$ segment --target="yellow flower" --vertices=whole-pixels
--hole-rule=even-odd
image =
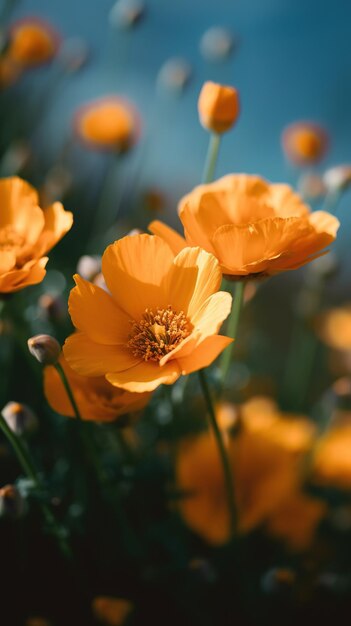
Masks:
[[[316,482],[327,485],[331,485],[343,489],[351,489],[351,426],[349,422],[332,428],[319,442],[315,452],[313,464],[313,475]]]
[[[198,102],[198,110],[201,123],[206,129],[214,132],[220,134],[224,133],[232,127],[238,118],[239,112],[239,99],[237,90],[231,86],[226,86],[211,82],[207,82],[203,85]]]
[[[185,241],[174,231],[157,220],[148,225],[152,232],[164,238],[176,253],[183,245],[200,246],[217,257],[224,274],[234,279],[272,275],[288,270],[296,269],[322,254],[324,249],[335,240],[339,222],[335,217],[324,211],[311,212],[301,199],[287,184],[271,184],[257,176],[242,175],[228,175],[212,183],[198,186],[181,200],[179,207],[179,215],[184,228]]]
[[[218,291],[221,281],[220,269],[215,257],[198,248],[187,248],[175,257],[167,244],[159,237],[142,234],[124,237],[107,248],[102,259],[102,271],[109,293],[76,275],[76,287],[70,292],[69,309],[74,326],[80,331],[67,339],[63,349],[65,357],[73,369],[84,376],[103,376],[115,386],[134,392],[151,391],[161,384],[172,384],[183,374],[187,374],[209,365],[230,342],[229,338],[217,335],[219,328],[231,309],[231,294]]]
[[[282,135],[282,145],[287,158],[295,164],[300,166],[309,165],[319,161],[324,156],[328,146],[328,139],[327,134],[324,129],[316,124],[308,122],[297,122],[288,126],[284,131]]]
[[[299,467],[304,454],[310,447],[314,431],[312,424],[299,416],[281,416],[274,404],[256,399],[242,406],[236,413],[240,416],[240,429],[238,434],[231,436],[228,431],[222,430],[232,468],[238,517],[238,528],[240,533],[246,533],[261,525],[274,534],[285,539],[292,548],[300,549],[306,547],[324,511],[320,504],[304,496],[300,490]],[[185,493],[179,505],[180,512],[187,525],[213,545],[225,543],[231,534],[224,482],[218,453],[212,433],[208,432],[187,440],[180,445],[176,467],[177,485]],[[227,405],[219,407],[218,417],[223,430],[223,422],[228,426],[229,409]],[[294,519],[287,520],[287,511],[299,508],[301,515],[300,522],[294,526]]]
[[[99,422],[105,422],[112,421],[123,415],[140,410],[145,406],[149,399],[151,394],[147,393],[136,394],[114,387],[103,376],[97,377],[87,377],[81,376],[72,370],[61,355],[59,361],[65,373],[72,390],[81,415],[83,419]],[[57,413],[70,417],[74,417],[74,412],[60,377],[54,366],[46,366],[44,370],[44,392],[49,404]]]
[[[98,596],[93,601],[92,606],[93,612],[97,620],[109,626],[122,626],[133,609],[132,603],[127,600],[123,599],[106,596]]]
[[[77,134],[83,142],[92,148],[125,151],[136,141],[140,131],[140,122],[134,107],[128,102],[123,99],[116,96],[107,96],[93,101],[81,107],[77,112],[75,117],[74,124]]]
[[[63,236],[71,228],[73,220],[72,213],[65,211],[61,203],[57,202],[42,211],[38,204],[38,195],[34,188],[18,177],[11,177],[0,180],[0,202],[1,206],[0,221],[0,293],[15,292],[27,286],[41,282],[45,275],[45,266],[48,259],[44,256]]]
[[[11,29],[9,47],[7,53],[10,58],[22,68],[28,68],[44,64],[51,60],[55,55],[59,45],[60,37],[50,24],[43,20],[38,18],[28,18],[20,20],[13,24]]]

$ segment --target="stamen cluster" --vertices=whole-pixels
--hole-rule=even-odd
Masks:
[[[140,357],[145,361],[154,361],[158,362],[164,356],[173,350],[182,341],[189,336],[191,330],[190,325],[183,311],[176,313],[170,304],[166,309],[158,309],[155,311],[147,308],[139,322],[132,321],[132,328],[129,338],[128,345],[131,349],[134,356]]]

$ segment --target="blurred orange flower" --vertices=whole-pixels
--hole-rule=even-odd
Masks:
[[[115,386],[134,392],[152,391],[161,384],[172,384],[183,374],[187,374],[209,365],[232,340],[217,334],[223,321],[229,314],[232,300],[230,294],[219,291],[222,276],[218,263],[213,256],[198,248],[187,248],[175,257],[167,244],[159,237],[142,234],[122,238],[107,248],[102,259],[102,271],[109,293],[75,275],[76,286],[71,292],[69,300],[69,310],[74,326],[80,331],[67,339],[64,348],[65,357],[73,369],[84,376],[103,376]]]
[[[227,131],[233,126],[237,119],[239,114],[239,99],[237,90],[232,87],[222,85],[209,81],[204,83],[199,96],[198,105],[198,110],[201,123],[206,129],[216,133],[221,134]]]
[[[128,413],[140,410],[145,406],[152,394],[146,393],[135,394],[115,387],[106,381],[105,377],[87,377],[81,376],[72,370],[61,354],[59,361],[65,373],[72,390],[81,415],[83,419],[98,422],[108,422]],[[54,366],[46,366],[44,370],[44,392],[49,404],[57,413],[70,417],[74,417],[74,412],[60,377]]]
[[[132,603],[127,600],[123,599],[106,596],[100,596],[93,599],[92,606],[93,612],[96,618],[101,622],[109,626],[122,626],[133,609]]]
[[[223,433],[233,471],[238,518],[239,533],[246,533],[261,525],[265,525],[267,531],[286,540],[292,549],[304,549],[309,542],[316,526],[324,512],[324,508],[319,501],[315,501],[302,494],[299,470],[303,456],[312,443],[314,428],[309,421],[299,416],[281,415],[274,403],[257,397],[235,410],[240,420],[239,433],[230,435],[228,418],[230,414],[229,405],[221,405],[217,414]],[[214,438],[210,431],[183,442],[180,446],[176,467],[177,485],[184,493],[184,498],[180,500],[179,510],[186,523],[213,545],[225,543],[230,537],[230,527],[223,476]],[[288,515],[291,510],[299,510],[299,523]]]
[[[107,96],[93,101],[80,107],[77,112],[74,119],[74,127],[80,139],[86,144],[92,148],[99,149],[106,149],[120,151],[125,151],[135,142],[140,132],[140,125],[139,118],[133,106],[125,100],[116,96]]]
[[[60,38],[58,34],[49,23],[39,18],[34,17],[20,20],[14,23],[11,27],[9,47],[7,51],[7,56],[24,69],[44,64],[51,60],[55,55],[59,46]]]
[[[57,202],[42,211],[38,204],[38,195],[35,189],[25,181],[17,177],[11,177],[0,180],[0,202],[1,206],[0,221],[0,293],[7,293],[17,291],[27,286],[41,282],[46,273],[44,269],[48,259],[44,256],[71,228],[73,221],[72,213],[65,211],[61,203]]]
[[[335,217],[324,211],[311,212],[301,199],[287,184],[270,184],[258,176],[240,175],[228,175],[212,183],[198,186],[181,200],[179,206],[179,215],[183,225],[186,241],[171,229],[158,221],[152,222],[149,226],[150,231],[164,238],[176,253],[185,245],[200,246],[217,257],[224,274],[234,279],[272,275],[283,271],[296,269],[322,254],[324,249],[335,240],[339,222]]]
[[[308,122],[297,122],[290,125],[283,131],[282,138],[283,149],[287,158],[295,164],[302,166],[309,165],[317,162],[322,159],[326,152],[328,145],[328,137],[326,131],[320,126],[316,124]]]
[[[331,428],[320,440],[315,451],[313,463],[313,477],[317,483],[323,484],[349,490],[351,489],[351,425],[349,419],[349,423],[345,423]]]
[[[332,348],[343,351],[347,351],[351,350],[351,304],[346,304],[343,306],[330,309],[318,316],[316,323],[317,332],[322,341]]]

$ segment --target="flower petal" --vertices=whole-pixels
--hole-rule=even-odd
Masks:
[[[122,344],[126,345],[131,327],[129,319],[122,310],[118,308],[113,299],[109,294],[99,287],[87,281],[76,274],[74,277],[76,287],[72,289],[69,298],[69,311],[73,324],[77,329],[86,333],[94,342],[105,344]]]
[[[148,226],[148,230],[155,235],[156,235],[163,239],[169,246],[174,253],[174,254],[178,254],[183,248],[187,246],[186,240],[173,229],[162,222],[158,220],[153,220]]]
[[[38,246],[41,254],[47,253],[71,228],[73,223],[73,214],[70,212],[65,210],[63,206],[60,202],[56,202],[43,211],[45,222],[43,231],[38,241]]]
[[[17,291],[28,286],[40,283],[44,279],[46,272],[45,267],[48,261],[48,257],[44,257],[38,260],[40,261],[34,260],[29,262],[21,269],[14,269],[0,276],[0,293],[8,293]]]
[[[181,373],[177,362],[173,361],[161,367],[158,363],[148,362],[143,362],[125,371],[107,373],[106,378],[111,384],[129,391],[140,393],[148,391],[152,391],[162,384],[173,384],[179,377]]]
[[[155,309],[166,307],[169,303],[161,286],[164,278],[172,264],[174,256],[169,246],[157,236],[142,234],[143,235],[127,236],[117,241],[106,249],[102,259],[102,271],[108,288],[117,304],[135,320],[140,319],[146,308]]]
[[[181,370],[182,375],[186,375],[208,366],[210,365],[225,348],[233,342],[231,338],[219,335],[212,335],[214,336],[207,337],[192,353],[185,357],[181,358],[177,358],[177,362]]]
[[[79,374],[83,376],[103,376],[108,372],[120,370],[125,370],[134,366],[141,361],[133,356],[129,350],[121,346],[100,344],[93,341],[84,333],[80,332],[72,335],[66,339],[63,349],[64,357],[72,368]]]
[[[190,320],[194,314],[207,298],[218,290],[220,286],[222,278],[221,270],[217,258],[198,247],[191,248],[187,247],[182,250],[175,258],[169,273],[164,280],[164,288],[167,294],[168,299],[175,309],[184,311]]]

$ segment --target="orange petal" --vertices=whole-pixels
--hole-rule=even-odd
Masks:
[[[164,278],[171,266],[174,256],[169,246],[159,237],[145,234],[128,236],[117,241],[106,249],[102,259],[102,271],[108,288],[111,292],[114,299],[121,308],[136,320],[140,319],[146,308],[156,309],[166,307],[169,303],[161,286]]]
[[[69,312],[74,326],[88,335],[90,339],[98,343],[107,344],[126,344],[131,327],[128,317],[116,305],[112,297],[105,291],[99,287],[85,280],[77,274],[74,277],[76,287],[72,289],[69,298]]]
[[[158,363],[143,362],[125,371],[107,373],[106,378],[111,384],[129,391],[140,393],[141,392],[152,391],[162,384],[173,384],[179,377],[181,373],[176,361],[173,361],[161,367]]]
[[[190,355],[183,358],[177,358],[177,361],[183,375],[189,374],[210,365],[225,348],[232,343],[233,339],[219,335],[215,335],[206,338]]]
[[[44,229],[38,241],[38,245],[41,255],[47,252],[71,229],[73,222],[73,215],[70,211],[65,211],[63,206],[60,202],[56,202],[44,210],[43,214],[45,220]]]
[[[2,274],[6,272],[8,272],[12,269],[13,269],[16,264],[16,255],[14,250],[10,250],[1,250],[0,253],[0,274]]]
[[[63,349],[64,356],[71,367],[79,374],[83,376],[104,376],[107,372],[111,372],[128,369],[141,362],[133,356],[129,350],[121,346],[100,344],[93,341],[84,333],[80,332],[72,335],[66,339]]]
[[[182,310],[186,313],[190,320],[192,316],[209,296],[214,293],[219,289],[222,278],[222,274],[217,259],[212,255],[197,247],[190,248],[186,247],[175,258],[169,273],[165,278],[163,283],[169,302],[173,304],[176,310]]]
[[[43,257],[38,261],[34,260],[28,263],[20,270],[14,269],[0,276],[0,293],[7,293],[19,291],[19,290],[31,285],[40,283],[44,278],[46,273],[45,266],[48,261],[48,257]]]
[[[148,226],[148,230],[155,235],[156,235],[163,239],[170,247],[174,254],[178,254],[183,248],[187,246],[186,240],[173,229],[162,222],[158,220],[153,220]]]

